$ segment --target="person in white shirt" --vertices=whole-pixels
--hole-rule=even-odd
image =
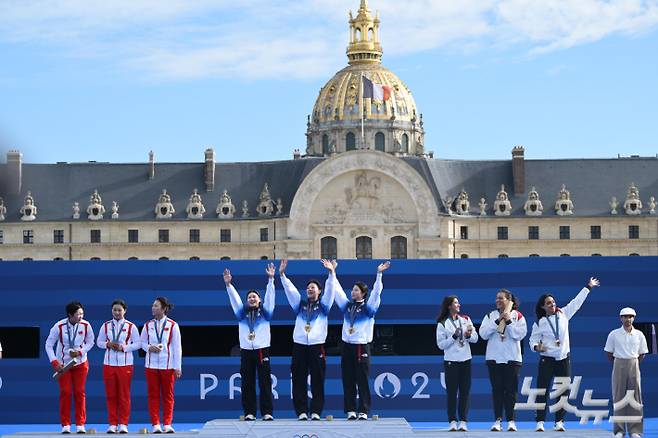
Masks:
[[[330,280],[328,276],[323,291],[319,281],[312,279],[306,284],[306,296],[303,300],[301,295],[290,279],[285,276],[288,260],[283,260],[279,267],[280,278],[287,298],[296,316],[293,334],[293,348],[291,365],[294,409],[299,420],[307,420],[310,411],[312,420],[320,420],[324,404],[324,388],[326,365],[325,343],[328,329],[328,315],[334,300],[333,289],[329,286]],[[307,379],[310,374],[312,398],[309,411]],[[333,267],[329,261],[323,260],[324,265],[329,264],[327,269],[333,273]]]
[[[444,297],[437,320],[436,339],[438,348],[444,351],[444,367],[447,397],[447,412],[450,431],[468,431],[467,421],[471,383],[471,356],[470,344],[478,342],[478,335],[469,316],[460,313],[461,307],[458,297],[454,295]],[[459,418],[459,425],[456,423]]]
[[[591,278],[587,284],[569,304],[563,308],[558,308],[555,299],[552,294],[544,294],[539,298],[535,307],[536,320],[533,324],[529,343],[531,350],[540,354],[537,388],[545,388],[546,392],[535,399],[538,404],[545,403],[544,408],[536,411],[536,431],[544,431],[544,423],[546,416],[546,410],[548,406],[546,399],[550,391],[552,380],[556,377],[571,377],[569,330],[569,321],[576,313],[585,301],[592,288],[599,286],[599,281],[595,278]],[[564,420],[566,412],[563,408],[555,413],[555,420],[554,431],[565,431]]]
[[[275,288],[274,284],[275,268],[274,263],[269,263],[266,269],[268,281],[263,302],[257,290],[248,291],[246,297],[246,307],[232,283],[232,276],[229,270],[225,269],[223,276],[231,306],[238,322],[241,362],[240,368],[241,382],[241,399],[245,421],[252,421],[256,419],[257,404],[256,399],[256,375],[258,375],[260,398],[260,408],[263,421],[273,421],[273,401],[270,356],[269,350],[271,340],[270,325],[275,305]]]
[[[633,422],[614,422],[613,431],[615,438],[623,438],[627,431],[631,438],[640,438],[643,432],[643,410],[642,406],[640,363],[648,352],[648,348],[645,336],[642,332],[632,327],[637,313],[634,309],[627,307],[620,310],[621,327],[611,331],[608,336],[604,349],[613,365],[612,380],[613,404],[623,400],[628,390],[633,392],[633,398],[640,406],[639,408],[631,406],[629,402],[624,406],[620,406],[614,410],[614,416],[639,416],[641,420]]]
[[[334,298],[337,306],[343,314],[341,364],[341,371],[344,399],[344,411],[347,415],[347,420],[367,420],[371,402],[371,395],[368,380],[371,360],[370,347],[373,337],[375,316],[381,303],[381,293],[383,289],[382,278],[383,272],[391,266],[389,261],[382,263],[378,266],[376,279],[372,292],[368,294],[368,286],[362,282],[356,282],[351,291],[351,302],[335,276],[336,260],[324,264],[328,270],[330,264],[334,270],[330,273],[331,281],[329,287],[334,288]],[[358,392],[358,417],[356,412],[357,408],[357,390]]]
[[[118,299],[111,304],[112,319],[104,323],[100,328],[97,340],[97,347],[106,350],[104,357],[103,376],[105,386],[109,425],[107,433],[128,433],[127,427],[129,420],[131,408],[130,388],[133,375],[133,352],[141,348],[139,329],[131,322],[125,319],[127,305],[124,300]]]
[[[52,327],[46,340],[45,349],[53,369],[59,373],[63,371],[65,366],[73,362],[73,367],[61,374],[58,379],[60,391],[60,417],[62,428],[62,433],[71,433],[71,397],[73,394],[75,405],[76,433],[86,433],[85,425],[86,421],[86,397],[85,388],[88,371],[87,352],[94,346],[94,333],[90,324],[84,318],[84,308],[80,302],[74,301],[66,305],[67,317],[59,321]]]
[[[152,426],[152,433],[174,433],[174,428],[172,427],[174,403],[174,388],[175,380],[182,377],[182,354],[181,335],[179,325],[167,315],[174,307],[166,297],[157,297],[152,304],[152,313],[154,318],[145,324],[140,335],[141,347],[146,353],[145,362],[149,413]],[[162,401],[162,419],[165,427],[161,426],[160,415],[160,405]]]

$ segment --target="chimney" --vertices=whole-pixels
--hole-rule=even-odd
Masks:
[[[513,178],[514,194],[517,195],[525,193],[525,177],[524,154],[524,146],[515,146],[512,150],[512,168]]]
[[[154,179],[155,173],[155,165],[154,152],[150,150],[149,155],[149,169],[148,173],[149,179],[150,180]]]
[[[11,150],[7,152],[7,190],[8,194],[20,194],[22,189],[22,155],[20,151],[16,150]]]
[[[301,154],[299,149],[294,149],[293,154],[293,159],[296,160],[297,160],[301,158]]]
[[[214,191],[215,183],[215,153],[212,148],[208,148],[205,152],[205,159],[204,178],[207,192]]]

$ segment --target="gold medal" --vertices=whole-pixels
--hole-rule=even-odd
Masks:
[[[308,333],[310,333],[311,329],[311,325],[310,323],[306,323],[305,326],[305,331]]]
[[[248,336],[248,338],[251,342],[252,341],[255,339],[255,334],[254,332],[250,332]]]
[[[355,330],[353,327],[350,327],[348,331],[350,335],[351,334],[354,334]]]

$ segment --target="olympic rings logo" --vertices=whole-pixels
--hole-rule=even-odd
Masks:
[[[301,434],[296,434],[292,437],[295,438],[319,438],[318,435],[314,434],[305,434],[299,435]]]

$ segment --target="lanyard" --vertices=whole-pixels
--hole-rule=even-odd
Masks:
[[[315,303],[313,303],[307,302],[306,313],[306,324],[310,324],[311,319],[314,313],[314,311]]]
[[[353,328],[356,317],[356,314],[363,304],[363,302],[359,303],[352,303],[349,310],[350,320],[350,328]]]
[[[71,335],[70,324],[67,320],[67,327],[68,345],[70,349],[74,349],[75,345],[75,337],[76,339],[79,323],[75,323],[77,324],[73,327],[73,338]]]
[[[113,320],[112,325],[112,329],[113,343],[118,343],[118,341],[122,331],[125,324],[125,321],[121,323],[120,328],[119,326],[118,335],[115,331],[115,325]],[[156,328],[156,332],[157,334],[157,330]]]
[[[255,308],[257,309],[252,309],[248,310],[247,315],[247,321],[250,333],[254,333],[255,329],[255,323],[260,314],[259,308]]]
[[[547,315],[547,321],[554,335],[555,339],[559,341],[559,312],[555,312],[555,328],[551,322],[549,317]]]
[[[158,344],[162,344],[163,336],[165,327],[166,325],[167,319],[166,316],[163,320],[162,326],[160,330],[158,330],[158,321],[154,319],[155,325],[155,331],[156,337],[158,341]]]
[[[462,340],[464,339],[464,336],[462,328],[462,324],[461,320],[458,315],[457,318],[458,322],[459,320],[459,326],[460,332],[459,339]],[[457,330],[457,326],[453,320],[452,317],[448,317],[449,320],[455,329],[455,331]]]

